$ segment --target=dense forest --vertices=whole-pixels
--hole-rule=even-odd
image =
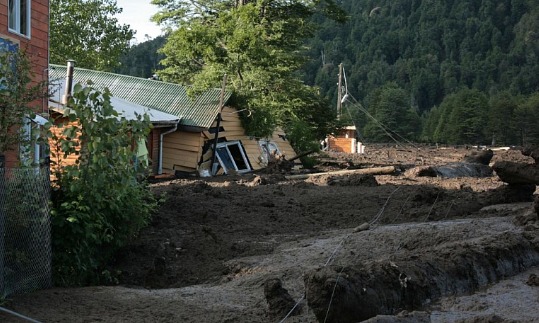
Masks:
[[[360,137],[367,142],[379,141],[402,140],[463,144],[526,144],[539,143],[539,133],[536,126],[539,122],[539,3],[534,0],[343,0],[338,3],[350,15],[346,22],[337,22],[321,15],[312,16],[317,27],[305,46],[307,62],[299,72],[306,84],[319,87],[321,96],[336,104],[338,65],[342,63],[344,68],[344,92],[349,94],[343,105],[345,114],[342,118],[357,125]],[[129,60],[124,62],[122,72],[135,75],[133,67],[128,68]],[[155,60],[150,63],[137,60],[138,65],[150,65],[156,69]]]
[[[153,39],[149,39],[144,42],[134,45],[121,57],[119,66],[115,68],[114,72],[120,74],[129,75],[137,77],[148,78],[153,76],[156,71],[162,69],[160,62],[165,56],[157,51],[165,44],[166,40],[165,36],[159,36]]]

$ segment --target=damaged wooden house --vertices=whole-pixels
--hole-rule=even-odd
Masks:
[[[270,138],[254,138],[246,134],[236,108],[228,105],[231,93],[217,89],[211,89],[195,97],[189,96],[186,87],[166,82],[80,68],[73,68],[71,83],[87,84],[90,80],[94,88],[101,89],[108,88],[118,103],[120,99],[124,105],[130,104],[150,111],[163,113],[151,121],[154,126],[147,140],[147,149],[153,174],[157,175],[198,172],[202,176],[217,174],[244,173],[266,167],[273,156],[277,155],[289,158],[295,156],[295,152],[281,130],[276,130]],[[50,65],[49,78],[50,85],[66,83],[69,67],[60,65]],[[58,91],[51,99],[50,107],[51,111],[59,110],[62,93]]]

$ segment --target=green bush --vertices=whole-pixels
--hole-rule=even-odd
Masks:
[[[61,156],[52,156],[55,160],[64,158],[72,154],[78,155],[77,162],[73,165],[61,166],[55,174],[52,199],[53,278],[56,285],[83,285],[109,282],[113,278],[104,268],[115,252],[137,234],[147,223],[157,204],[145,182],[137,180],[141,167],[134,164],[133,144],[146,137],[151,126],[147,116],[139,116],[137,121],[131,121],[119,116],[110,103],[110,94],[107,89],[102,93],[90,87],[83,87],[77,84],[65,112],[71,121],[77,121],[78,125],[63,127],[62,136],[52,138],[62,150]]]

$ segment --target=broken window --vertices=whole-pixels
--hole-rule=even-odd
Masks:
[[[260,158],[262,162],[266,165],[267,165],[269,160],[276,157],[281,155],[281,152],[278,146],[275,142],[270,140],[263,139],[258,141],[259,145],[261,149],[261,154]]]
[[[231,170],[240,173],[251,171],[251,168],[243,147],[240,141],[231,141],[227,142],[222,142],[217,144],[217,157],[220,165],[223,169],[225,174],[228,174]]]

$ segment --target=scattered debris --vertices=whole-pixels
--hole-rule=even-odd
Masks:
[[[410,169],[405,172],[405,175],[409,177],[420,177],[424,176],[429,177],[455,178],[462,177],[475,177],[479,178],[490,177],[492,174],[492,169],[487,165],[476,163],[459,162],[457,163],[452,163],[440,166],[422,166]]]

